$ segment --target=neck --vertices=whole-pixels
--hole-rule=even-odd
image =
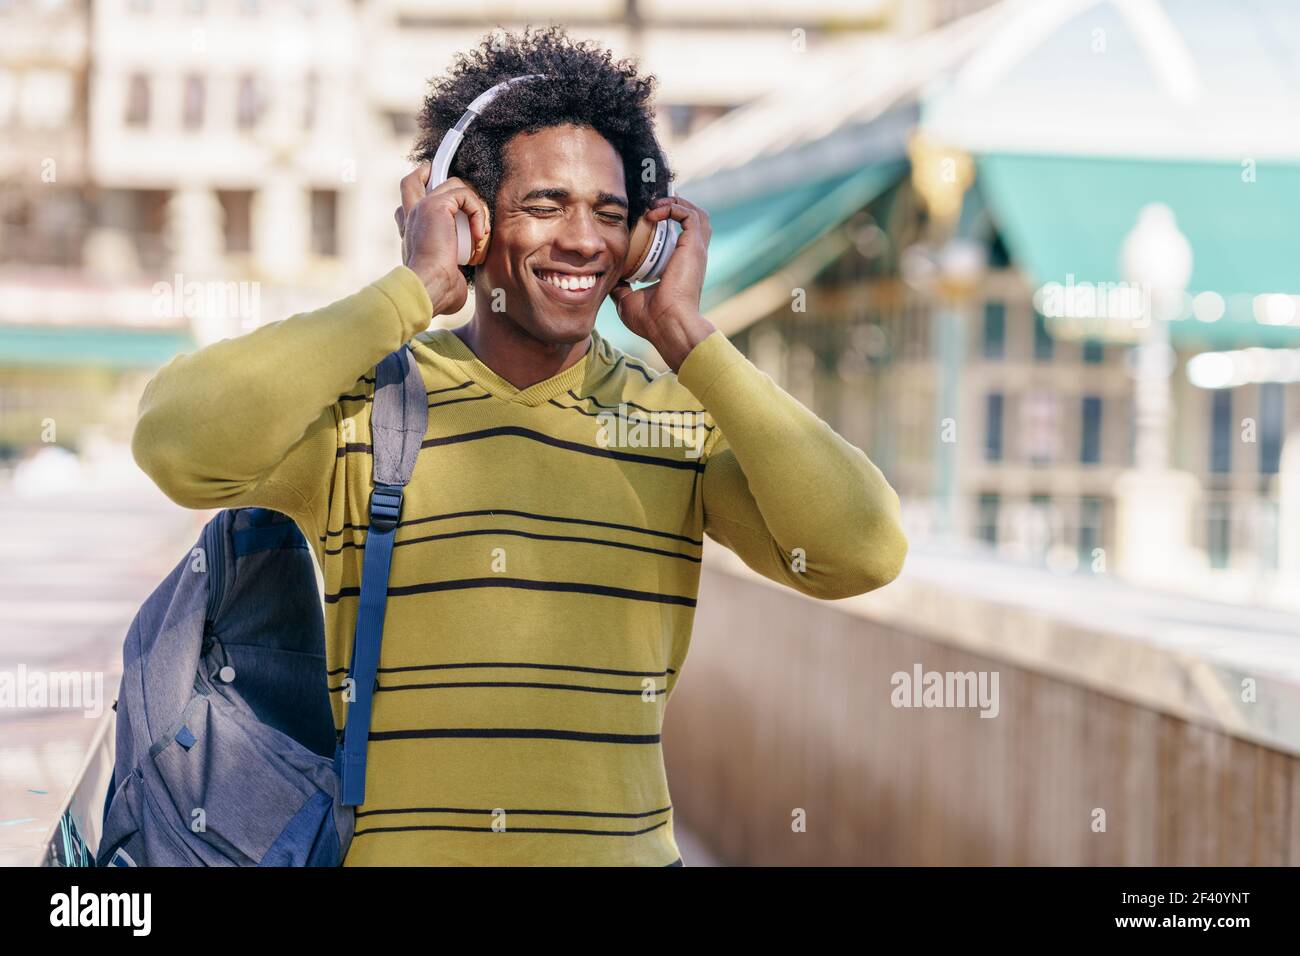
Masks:
[[[504,313],[490,311],[485,314],[477,311],[469,323],[453,330],[481,362],[516,388],[523,389],[552,377],[569,368],[582,359],[590,346],[591,338],[572,344],[547,343],[530,336]]]

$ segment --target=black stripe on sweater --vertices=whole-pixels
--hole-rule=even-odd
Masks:
[[[712,431],[715,427],[702,423],[694,424],[663,422],[638,417],[634,418],[618,412],[592,412],[575,405],[564,405],[550,398],[549,403],[555,407],[567,410],[572,410],[586,417],[598,418],[611,415],[634,426],[639,424],[643,424],[663,428],[703,428],[707,431]]]
[[[649,413],[659,415],[669,415],[673,414],[701,416],[707,414],[705,409],[675,410],[651,409],[629,401],[623,401],[621,405],[640,410]],[[572,389],[568,389],[567,394],[577,401],[589,401],[598,407],[605,409],[618,409],[620,405],[607,405],[601,402],[593,396],[579,396]],[[697,426],[689,426],[683,425],[680,427],[704,427],[711,432],[715,426],[710,426],[702,424]],[[557,405],[562,408],[570,408],[574,406]],[[553,399],[551,404],[555,404]]]
[[[432,409],[439,407],[465,402],[475,401],[488,399],[492,397],[490,393],[478,396],[473,396],[451,399],[439,402],[435,402],[429,403],[428,408]]]
[[[375,691],[394,691],[462,688],[527,688],[599,693],[634,696],[640,696],[649,691],[656,697],[667,693],[667,688],[610,688],[585,685],[570,685],[539,682],[443,682],[402,685],[376,685]],[[330,693],[342,692],[344,685],[329,688]]]
[[[678,672],[674,668],[668,668],[664,671],[649,671],[625,670],[576,665],[568,665],[544,663],[510,662],[466,662],[400,666],[396,667],[378,667],[377,673],[395,673],[422,670],[469,669],[474,668],[514,668],[567,671],[618,676],[645,677],[661,677]],[[330,677],[347,672],[349,668],[341,667],[326,672]]]
[[[653,383],[654,377],[645,368],[630,361],[624,357],[619,360],[619,363],[642,374],[648,383]]]
[[[632,600],[696,607],[696,599],[678,595],[641,591],[580,582],[541,581],[525,579],[494,577],[431,582],[400,586],[390,586],[387,590],[387,596],[394,597],[453,590],[497,587],[541,591],[581,593]],[[325,593],[324,598],[325,603],[336,603],[345,597],[357,597],[360,593],[360,587],[346,587],[335,593]]]
[[[598,818],[639,819],[668,812],[673,808],[669,806],[660,809],[638,812],[616,812],[534,809],[500,809],[505,815],[575,816]],[[411,807],[389,809],[357,810],[354,815],[359,818],[365,816],[383,814],[418,813],[439,813],[481,815],[490,816],[496,811],[492,809],[481,809],[446,807]]]
[[[699,473],[704,471],[703,462],[659,457],[596,447],[553,437],[540,432],[518,426],[498,426],[492,428],[439,438],[427,439],[421,443],[421,449],[469,442],[498,437],[517,437],[564,450],[588,455],[641,464],[692,471]],[[373,454],[372,445],[367,443],[348,443],[336,451],[336,457],[341,457],[348,453]]]
[[[426,391],[426,396],[431,396],[459,390],[469,386],[478,384],[471,380],[467,380],[459,385]],[[338,400],[341,401],[364,401],[369,402],[373,401],[373,395],[341,395]],[[374,383],[374,379],[362,379],[368,383]],[[482,397],[490,397],[486,395]]]
[[[464,531],[423,536],[394,542],[394,547],[419,543],[463,537],[489,535],[507,535],[531,539],[590,544],[643,552],[659,556],[682,559],[698,564],[703,562],[700,557],[621,542],[572,536],[549,535],[510,529],[475,529]],[[352,541],[343,543],[336,549],[325,549],[324,554],[338,554],[348,547],[364,550],[365,544]]]
[[[405,527],[427,522],[471,517],[505,515],[552,522],[578,524],[622,530],[686,542],[698,546],[704,545],[702,539],[695,539],[684,535],[624,524],[590,519],[565,517],[498,508],[464,511],[430,516],[399,521],[398,527]],[[368,524],[354,524],[346,521],[339,530],[329,531],[320,537],[320,541],[326,541],[328,536],[338,536],[348,529],[368,531]]]
[[[371,731],[368,740],[381,741],[427,739],[535,739],[639,745],[660,744],[661,734],[622,734],[564,730],[544,728],[421,728],[389,731]]]
[[[550,833],[554,834],[631,837],[647,833],[666,825],[667,821],[662,821],[656,825],[635,831],[614,831],[556,828],[544,828],[508,827],[503,830],[496,830],[491,827],[445,826],[431,826],[375,827],[357,830],[353,838],[373,833],[413,831],[419,830],[430,831],[482,832],[487,833]]]

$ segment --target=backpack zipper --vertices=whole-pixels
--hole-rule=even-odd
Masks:
[[[211,522],[207,527],[206,539],[207,549],[207,566],[209,577],[207,606],[205,622],[205,633],[215,626],[216,618],[224,593],[225,563],[225,541],[224,526],[226,519],[224,512]]]

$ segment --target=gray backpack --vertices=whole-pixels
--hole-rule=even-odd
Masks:
[[[116,756],[95,863],[99,866],[340,866],[352,838],[354,809],[363,803],[371,701],[377,674],[392,546],[404,488],[411,477],[427,425],[427,397],[421,376],[405,345],[377,364],[372,424],[373,486],[370,509],[344,731],[336,736],[328,697],[322,605],[308,544],[291,518],[264,508],[227,508],[210,520],[195,547],[146,600],[131,625],[123,650],[123,675],[116,704]]]

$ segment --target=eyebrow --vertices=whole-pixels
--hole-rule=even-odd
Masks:
[[[558,201],[567,201],[572,198],[572,194],[566,189],[559,187],[546,187],[533,190],[522,197],[520,202],[536,199],[550,199]],[[597,197],[596,205],[614,204],[627,212],[628,202],[620,196],[607,192],[600,192]]]

